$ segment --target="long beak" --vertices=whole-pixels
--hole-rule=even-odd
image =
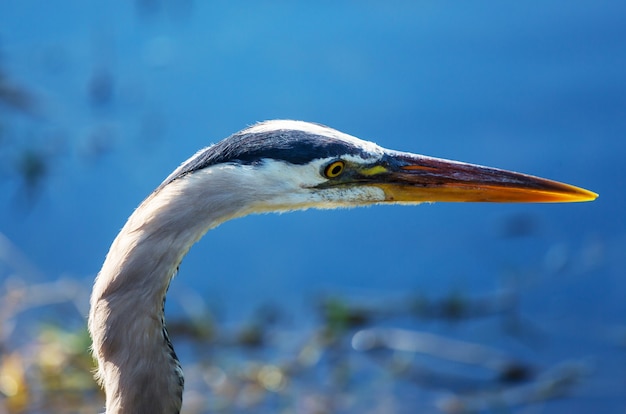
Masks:
[[[570,185],[529,175],[493,168],[400,152],[391,152],[384,158],[382,163],[362,172],[362,180],[380,188],[385,192],[387,202],[432,202],[436,201],[459,202],[578,202],[595,200],[598,195],[590,191]]]

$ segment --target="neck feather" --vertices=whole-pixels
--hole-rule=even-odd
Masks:
[[[210,229],[231,218],[247,214],[245,191],[231,182],[228,187],[221,184],[223,174],[216,170],[193,174],[174,181],[150,195],[133,213],[113,243],[95,282],[92,294],[89,327],[93,342],[93,351],[98,363],[97,377],[106,391],[107,413],[178,413],[182,402],[183,381],[182,372],[166,333],[163,317],[163,305],[169,284],[183,258],[191,246]],[[238,188],[229,195],[227,188]]]

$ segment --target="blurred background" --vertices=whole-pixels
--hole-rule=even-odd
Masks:
[[[186,374],[185,413],[468,413],[623,413],[626,406],[626,5],[620,2],[547,0],[540,2],[245,2],[177,0],[81,1],[2,0],[0,8],[0,413],[95,412],[103,407],[102,394],[92,380],[85,321],[91,284],[115,235],[131,212],[176,166],[198,150],[258,121],[282,117],[319,122],[390,148],[520,171],[566,182],[600,193],[596,202],[564,205],[442,204],[254,216],[230,222],[210,232],[185,259],[169,292],[166,312],[169,329]]]

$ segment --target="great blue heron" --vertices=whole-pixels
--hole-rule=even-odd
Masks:
[[[165,328],[163,305],[169,284],[190,247],[209,230],[228,220],[250,214],[314,208],[328,209],[386,203],[414,204],[437,201],[514,202],[570,202],[594,200],[598,195],[580,188],[540,178],[502,170],[389,150],[321,125],[297,121],[277,120],[256,124],[198,152],[174,171],[134,211],[114,241],[93,286],[89,323],[94,355],[98,363],[97,378],[105,389],[107,413],[178,413],[181,409],[184,380],[181,368]]]

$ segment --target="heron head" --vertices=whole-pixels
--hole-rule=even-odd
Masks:
[[[385,149],[371,142],[365,141],[324,126],[305,122],[280,120],[260,123],[237,133],[216,144],[201,151],[178,168],[162,185],[202,170],[219,170],[228,176],[228,182],[250,196],[245,200],[257,211],[289,210],[313,207],[318,208],[332,208],[383,203],[462,202],[571,202],[594,200],[598,194],[580,188],[550,180],[504,170]]]

